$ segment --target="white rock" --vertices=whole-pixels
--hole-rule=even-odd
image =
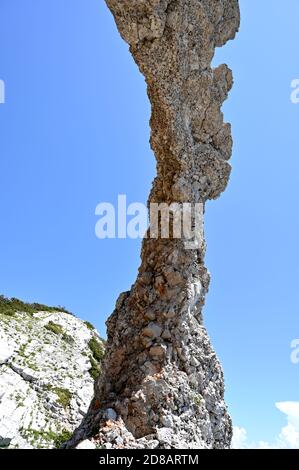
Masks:
[[[167,428],[171,428],[173,425],[173,420],[172,415],[166,415],[161,418],[161,420],[162,424]]]
[[[171,429],[165,427],[163,428],[158,428],[157,431],[157,437],[160,443],[167,444],[169,444],[170,445],[172,441],[172,433]]]
[[[76,446],[76,449],[96,449],[96,445],[92,442],[89,440],[85,440],[83,441]]]
[[[32,316],[26,313],[19,312],[12,316],[0,315],[0,384],[0,446],[7,446],[11,448],[53,448],[55,444],[51,436],[56,434],[57,438],[65,430],[72,432],[80,423],[92,398],[94,381],[90,375],[89,370],[91,366],[90,358],[92,354],[88,344],[93,335],[101,342],[96,332],[89,329],[83,321],[72,315],[62,312],[38,312]],[[51,322],[62,327],[63,334],[56,334],[45,327]],[[67,341],[69,337],[73,338],[71,342]]]
[[[8,342],[7,337],[2,327],[0,325],[0,364],[2,364],[6,363],[9,358],[11,357],[13,353],[13,349],[9,346]]]

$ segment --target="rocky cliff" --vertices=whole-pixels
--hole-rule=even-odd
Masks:
[[[196,249],[186,249],[187,237],[166,239],[161,236],[144,238],[138,278],[130,291],[120,295],[114,312],[108,321],[108,345],[102,373],[96,385],[96,392],[87,416],[67,446],[71,447],[87,437],[107,448],[229,448],[233,429],[224,400],[224,383],[222,370],[203,324],[202,310],[209,283],[209,275],[204,263],[205,245],[203,235],[203,217],[206,200],[217,198],[226,187],[230,173],[229,159],[232,151],[231,125],[224,123],[221,107],[232,85],[232,73],[225,64],[213,69],[211,65],[215,49],[234,37],[239,27],[239,9],[237,0],[106,0],[122,37],[130,45],[130,51],[146,80],[152,109],[151,126],[151,145],[157,159],[157,172],[148,203],[185,203],[198,204],[200,214],[192,214],[193,226],[199,218]]]
[[[36,304],[26,304],[16,299],[9,300],[0,296],[0,447],[19,448],[49,448],[58,447],[69,438],[84,416],[93,395],[94,379],[100,373],[100,364],[104,349],[104,344],[93,326],[58,308],[51,308]]]

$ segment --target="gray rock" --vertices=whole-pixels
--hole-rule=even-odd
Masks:
[[[142,334],[145,336],[152,338],[156,338],[160,336],[162,332],[162,330],[161,326],[155,323],[151,323],[143,330]]]
[[[168,414],[170,415],[166,415],[161,418],[161,421],[162,425],[166,427],[167,428],[172,428],[174,423],[173,424],[173,419],[172,415]]]
[[[106,411],[105,416],[107,420],[110,420],[115,421],[117,418],[117,414],[112,408],[108,408]]]
[[[152,346],[149,351],[150,356],[156,358],[161,358],[165,357],[166,351],[166,347],[163,345],[160,345],[156,346]]]

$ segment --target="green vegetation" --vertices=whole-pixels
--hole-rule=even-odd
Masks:
[[[35,371],[39,371],[39,370],[38,366],[34,363],[30,361],[27,361],[27,365],[31,370]]]
[[[94,325],[88,321],[84,321],[84,323],[87,327],[89,330],[94,331],[95,329]]]
[[[31,315],[40,311],[53,312],[62,312],[70,314],[64,307],[56,306],[58,307],[50,307],[42,304],[34,303],[27,303],[15,298],[7,298],[0,294],[0,314],[8,316],[14,316],[16,312],[24,312]]]
[[[90,357],[91,367],[89,370],[89,373],[94,380],[99,376],[101,371],[100,364],[92,357]]]
[[[65,429],[63,429],[61,433],[56,435],[56,436],[54,439],[54,444],[57,449],[59,449],[62,445],[64,443],[70,439],[72,435],[73,434],[69,431]]]
[[[24,396],[20,393],[18,392],[15,396],[15,400],[17,404],[17,407],[23,407],[25,406],[24,401]]]
[[[53,385],[48,384],[44,385],[44,389],[47,391],[52,391],[53,387],[51,386]]]
[[[100,364],[104,356],[104,350],[102,345],[97,339],[94,335],[89,341],[88,344],[92,354],[90,356],[91,367],[89,370],[89,372],[91,376],[94,380],[98,377],[101,371],[101,367]]]
[[[199,407],[200,407],[202,399],[201,395],[196,395],[194,398],[194,404]]]
[[[45,324],[45,328],[49,331],[53,332],[55,334],[59,335],[59,334],[63,335],[64,333],[64,332],[63,328],[59,325],[54,323],[55,322],[50,321],[46,326]]]
[[[72,433],[64,428],[59,434],[51,430],[49,431],[38,431],[29,427],[30,428],[20,430],[22,436],[30,442],[30,444],[36,448],[41,448],[46,447],[44,443],[49,443],[53,442],[55,447],[59,449],[63,443],[70,439]]]
[[[57,388],[53,388],[53,390],[56,394],[58,397],[58,401],[65,409],[69,406],[72,396],[71,392],[67,389],[56,387]]]
[[[69,344],[73,344],[75,341],[73,337],[65,333],[63,335],[63,340],[67,342]]]
[[[89,347],[95,360],[99,362],[103,359],[104,355],[104,350],[101,343],[93,336],[89,341],[88,344]]]
[[[19,356],[24,357],[25,357],[25,351],[28,343],[23,343],[20,347],[18,352]]]

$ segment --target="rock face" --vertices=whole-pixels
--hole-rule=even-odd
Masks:
[[[224,402],[224,384],[222,370],[203,324],[202,309],[209,284],[209,275],[204,264],[205,244],[203,237],[199,237],[198,249],[186,249],[185,239],[164,239],[160,236],[156,239],[145,237],[142,249],[142,260],[137,279],[130,291],[120,295],[115,310],[108,321],[108,341],[102,376],[97,380],[95,395],[86,418],[69,443],[70,447],[91,436],[93,441],[107,448],[229,448],[232,432],[231,421]],[[148,203],[201,203],[201,222],[206,200],[217,198],[226,187],[230,173],[229,159],[232,151],[231,126],[223,122],[221,107],[232,85],[232,73],[225,64],[212,70],[211,63],[215,49],[234,37],[239,27],[239,9],[237,0],[106,0],[122,37],[130,46],[130,50],[147,82],[149,98],[152,106],[151,129],[151,145],[157,160],[157,172]]]
[[[30,312],[14,311],[11,307],[15,302],[0,298],[0,447],[19,448],[49,448],[58,447],[69,438],[72,432],[79,424],[86,412],[93,394],[94,378],[98,374],[100,353],[104,346],[96,331],[88,324],[68,313],[56,311],[46,311]],[[23,304],[25,308],[29,304]]]

